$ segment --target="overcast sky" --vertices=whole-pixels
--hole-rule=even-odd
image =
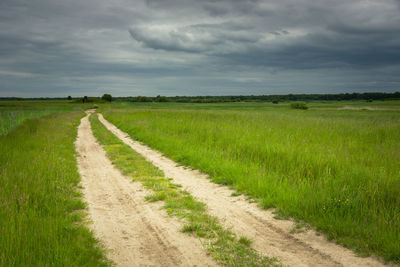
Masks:
[[[365,92],[377,91],[388,92],[400,91],[400,0],[269,0],[144,0],[0,0],[0,96],[80,96],[84,95],[99,96],[107,92],[114,96],[159,95],[214,95]]]

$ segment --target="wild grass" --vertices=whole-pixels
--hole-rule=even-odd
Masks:
[[[239,192],[255,197],[263,208],[278,208],[280,217],[292,217],[310,224],[326,234],[328,238],[354,249],[362,256],[372,253],[400,264],[400,112],[396,110],[338,110],[339,104],[309,103],[310,110],[290,110],[288,103],[280,104],[247,103],[227,104],[187,105],[168,103],[160,105],[115,105],[103,109],[105,118],[137,140],[144,142],[178,162],[209,174],[214,182],[232,186]],[[369,105],[399,107],[399,100],[382,103],[360,103]],[[359,103],[344,103],[340,105],[359,105]]]
[[[0,137],[0,266],[105,266],[109,265],[91,232],[85,227],[83,210],[85,206],[81,199],[81,194],[78,190],[78,185],[80,178],[77,168],[74,143],[76,136],[78,123],[84,112],[75,112],[54,114],[37,119],[28,120],[7,135]]]
[[[52,112],[48,110],[0,110],[0,135],[2,135],[6,134],[14,129],[23,122],[28,119],[37,118],[48,114]]]
[[[140,181],[147,188],[153,191],[153,194],[147,196],[146,199],[151,202],[158,201],[165,201],[163,208],[167,211],[169,215],[182,219],[185,223],[181,231],[199,237],[207,249],[214,257],[220,263],[225,266],[277,266],[277,262],[275,258],[262,257],[256,251],[250,247],[252,241],[244,237],[238,237],[232,232],[223,228],[216,218],[207,214],[207,210],[205,205],[194,198],[187,192],[180,189],[180,185],[172,183],[171,179],[165,178],[164,173],[147,161],[135,151],[121,141],[104,127],[98,119],[96,115],[91,115],[90,120],[94,135],[107,152],[107,155],[118,168],[122,171],[124,175],[132,177],[136,181]]]
[[[85,106],[81,105],[72,104],[66,101],[0,101],[0,136],[8,133],[27,120],[41,117],[52,113],[61,112],[65,112],[75,110],[80,110]]]

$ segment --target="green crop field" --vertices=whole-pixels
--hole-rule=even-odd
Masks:
[[[343,102],[312,102],[307,110],[290,109],[290,103],[277,104],[263,103],[184,104],[168,103],[151,103],[121,104],[102,107],[101,111],[108,120],[124,131],[182,164],[198,169],[210,175],[213,181],[231,186],[239,192],[253,197],[265,208],[277,207],[279,217],[291,217],[310,224],[326,234],[328,238],[354,249],[361,255],[372,253],[383,257],[387,260],[400,263],[400,101]]]
[[[81,199],[81,194],[78,189],[80,178],[77,167],[74,143],[80,118],[85,114],[81,111],[71,111],[83,109],[81,105],[72,105],[68,103],[51,103],[46,101],[33,103],[21,102],[1,102],[0,112],[8,114],[1,118],[1,125],[5,122],[9,125],[0,137],[0,266],[94,266],[108,265],[108,261],[104,257],[104,253],[85,224],[85,212],[82,210],[85,206]]]

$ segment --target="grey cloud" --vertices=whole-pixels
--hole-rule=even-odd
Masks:
[[[176,51],[211,54],[225,54],[234,51],[246,49],[246,44],[258,42],[261,37],[259,34],[247,31],[248,27],[235,27],[234,24],[225,23],[221,24],[197,24],[179,28],[165,29],[162,26],[157,28],[145,27],[141,27],[131,28],[129,31],[132,37],[146,46],[155,49],[160,49],[168,51]]]
[[[185,0],[116,0],[111,2],[106,0],[65,1],[43,0],[30,1],[22,0],[2,0],[0,4],[0,95],[16,92],[20,95],[46,94],[53,95],[92,93],[109,88],[119,94],[235,94],[277,93],[296,92],[339,92],[355,90],[398,90],[400,82],[398,78],[400,67],[400,6],[398,0],[369,1],[363,0],[324,0],[320,1],[302,0],[218,0],[189,1]]]
[[[146,30],[140,27],[132,28],[129,31],[129,32],[133,38],[137,41],[150,48],[156,49],[160,49],[168,51],[196,52],[204,52],[206,48],[201,44],[192,41],[187,34],[183,32],[179,32],[175,31],[165,32],[154,30]]]
[[[214,3],[207,3],[203,5],[203,8],[209,15],[214,16],[221,16],[225,15],[229,13],[229,8],[223,5],[217,5]]]
[[[234,18],[218,24],[190,24],[183,27],[164,27],[154,30],[154,26],[143,25],[138,28],[132,28],[130,32],[133,38],[150,48],[171,51],[198,53],[223,57],[223,61],[230,61],[234,64],[255,65],[262,65],[267,67],[298,68],[343,67],[347,66],[372,67],[389,64],[400,64],[400,14],[392,11],[393,2],[387,1],[381,6],[376,2],[354,1],[352,5],[340,0],[335,3],[325,1],[315,4],[311,2],[303,1],[296,5],[295,1],[280,1],[283,3],[267,6],[269,16],[263,18],[239,17],[239,22],[233,22]],[[218,8],[224,4],[229,8],[251,4],[251,8],[238,8],[237,12],[244,14],[255,12],[257,6],[262,6],[267,2],[257,1],[251,2],[219,1],[204,4],[207,8],[214,5]],[[231,27],[238,24],[243,29]],[[275,17],[270,17],[275,12]],[[337,9],[334,4],[338,5]]]

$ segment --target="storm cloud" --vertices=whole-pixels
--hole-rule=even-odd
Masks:
[[[61,96],[100,95],[107,92],[116,95],[211,95],[249,94],[322,93],[376,91],[392,92],[400,90],[400,1],[393,0],[373,1],[360,0],[348,1],[336,0],[332,1],[290,0],[269,1],[255,0],[185,1],[181,0],[113,1],[100,0],[70,1],[38,0],[34,1],[16,0],[2,0],[0,6],[0,96]]]

